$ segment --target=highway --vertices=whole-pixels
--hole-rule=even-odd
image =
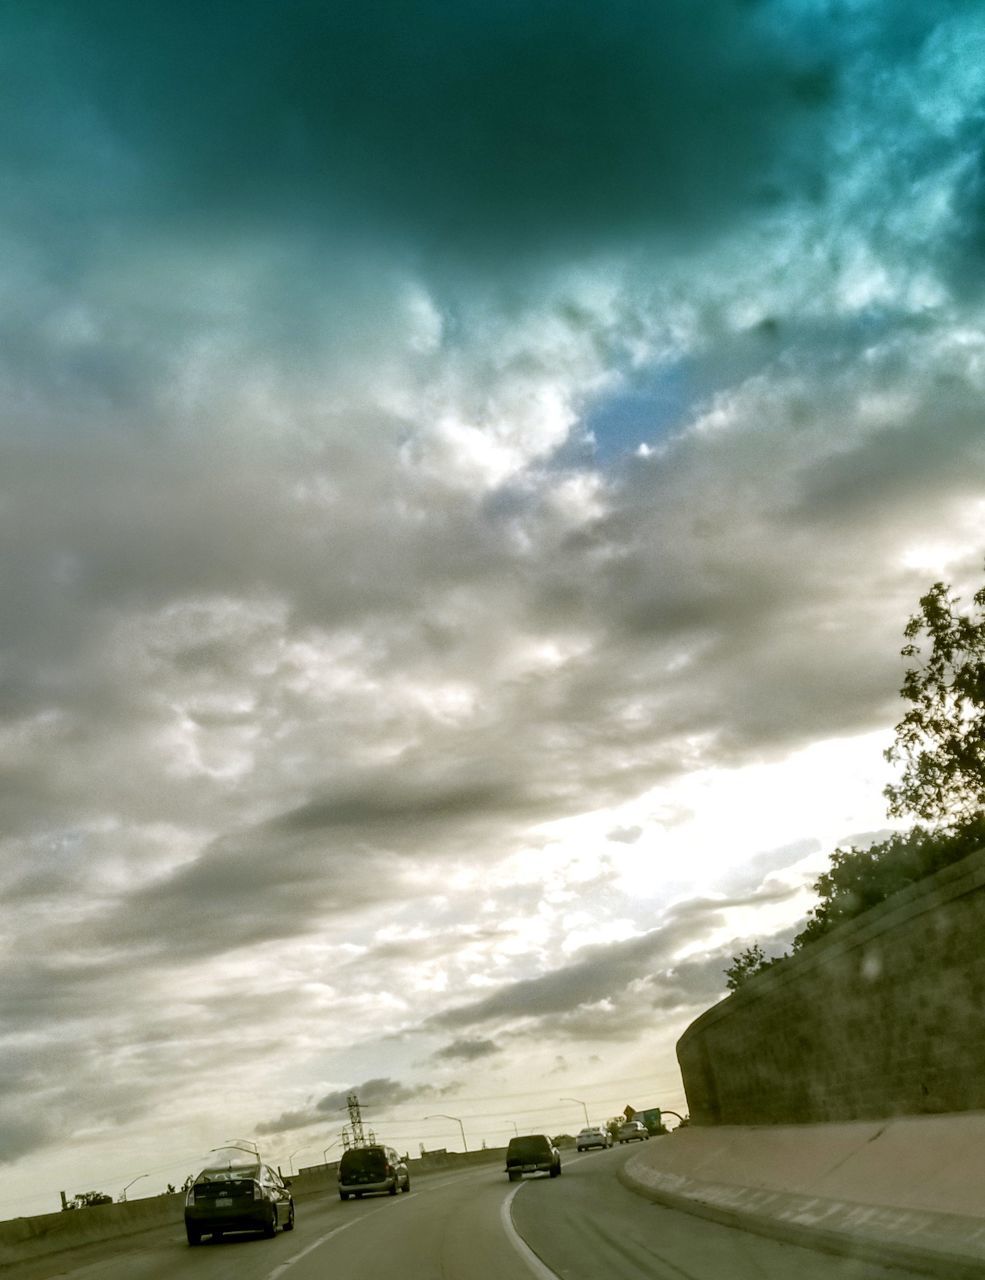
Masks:
[[[9,1280],[176,1280],[324,1280],[333,1275],[352,1280],[375,1280],[383,1274],[406,1280],[692,1280],[903,1280],[914,1274],[804,1250],[656,1206],[625,1188],[616,1178],[617,1168],[633,1151],[619,1147],[607,1152],[564,1153],[564,1174],[555,1180],[540,1174],[511,1185],[498,1165],[416,1179],[409,1194],[346,1202],[327,1194],[299,1202],[296,1230],[268,1240],[258,1236],[234,1236],[189,1249],[181,1223],[108,1244],[93,1245],[9,1268]]]

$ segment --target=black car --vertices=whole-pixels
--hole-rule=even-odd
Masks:
[[[394,1149],[383,1145],[374,1144],[350,1149],[343,1153],[338,1168],[339,1195],[341,1200],[348,1200],[350,1195],[360,1198],[363,1194],[375,1192],[386,1192],[391,1195],[410,1190],[409,1172],[405,1162]]]
[[[506,1171],[510,1181],[518,1180],[525,1173],[545,1171],[553,1178],[561,1174],[561,1163],[559,1150],[550,1138],[543,1134],[516,1136],[509,1141],[506,1158]]]
[[[184,1213],[186,1232],[189,1245],[199,1245],[203,1235],[211,1235],[214,1241],[227,1232],[256,1231],[273,1238],[279,1225],[285,1232],[294,1228],[295,1209],[289,1183],[268,1166],[258,1163],[249,1165],[206,1168],[201,1172],[187,1192]]]

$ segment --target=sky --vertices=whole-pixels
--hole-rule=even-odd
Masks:
[[[560,1133],[635,1105],[687,1109],[673,1046],[686,1025],[725,994],[723,967],[753,939],[778,953],[800,926],[829,853],[887,832],[884,753],[901,713],[902,630],[923,591],[940,578],[966,594],[981,582],[985,520],[985,10],[959,0],[703,0],[545,0],[183,3],[13,2],[0,13],[0,576],[0,1217],[56,1210],[59,1190],[153,1193],[203,1166],[212,1147],[245,1138],[286,1171],[330,1159],[354,1088],[378,1137],[404,1149],[502,1143],[517,1129]]]

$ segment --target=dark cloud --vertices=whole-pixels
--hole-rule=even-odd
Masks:
[[[22,1113],[7,1115],[0,1109],[0,1164],[14,1164],[24,1155],[32,1151],[44,1148],[59,1136],[57,1130],[50,1124],[32,1115]]]
[[[486,1058],[501,1052],[501,1046],[492,1040],[480,1038],[463,1038],[454,1040],[432,1054],[434,1061],[461,1061],[466,1062]]]
[[[513,982],[474,1002],[448,1009],[429,1020],[436,1027],[470,1027],[491,1022],[505,1022],[563,1014],[588,1007],[580,1029],[587,1035],[595,1017],[591,1007],[620,999],[629,984],[650,976],[654,970],[666,966],[673,952],[690,938],[723,922],[726,908],[783,901],[792,896],[791,890],[782,889],[717,901],[712,899],[693,899],[674,908],[664,926],[624,941],[583,947],[574,962],[537,977]]]
[[[240,5],[235,24],[210,19],[189,2],[169,6],[167,16],[105,4],[87,4],[84,22],[70,17],[25,36],[8,18],[7,39],[21,50],[8,91],[15,101],[43,75],[59,84],[62,108],[76,124],[66,135],[54,133],[50,115],[34,112],[13,157],[19,176],[32,177],[43,162],[67,164],[63,213],[82,190],[76,219],[107,204],[184,232],[223,221],[225,234],[272,218],[295,235],[338,223],[352,231],[368,221],[387,236],[470,254],[584,245],[639,230],[674,230],[691,237],[781,193],[788,198],[819,185],[818,131],[809,124],[837,88],[821,29],[810,44],[783,35],[764,8],[710,0],[698,25],[684,0],[654,6],[641,0],[621,0],[607,9],[605,23],[591,4],[416,6],[412,22],[397,0],[376,0],[353,13],[297,2],[277,7],[255,2]]]
[[[348,1097],[356,1093],[366,1124],[372,1124],[373,1112],[420,1099],[433,1099],[453,1093],[460,1087],[457,1083],[439,1088],[425,1084],[405,1085],[388,1078],[382,1077],[367,1080],[348,1089],[335,1091],[323,1096],[308,1108],[284,1113],[275,1119],[257,1124],[257,1135],[273,1134],[318,1124],[340,1127],[346,1122],[342,1115],[348,1111]]]

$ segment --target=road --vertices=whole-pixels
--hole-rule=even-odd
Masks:
[[[911,1273],[829,1256],[738,1231],[654,1205],[630,1192],[617,1181],[616,1170],[632,1151],[618,1147],[609,1152],[566,1153],[563,1176],[553,1180],[542,1174],[511,1185],[498,1165],[417,1179],[409,1194],[341,1203],[337,1197],[316,1197],[299,1203],[296,1231],[268,1240],[258,1236],[238,1236],[188,1249],[181,1224],[109,1244],[94,1245],[9,1269],[10,1280],[185,1280],[324,1280],[328,1276],[345,1276],[349,1280],[374,1280],[382,1274],[396,1274],[403,1280],[666,1280],[905,1280]]]

